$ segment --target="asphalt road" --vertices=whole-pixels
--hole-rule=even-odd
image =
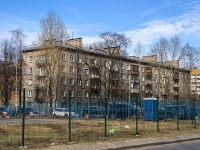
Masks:
[[[171,144],[167,144],[154,146],[149,146],[141,148],[137,148],[137,150],[200,150],[200,140],[194,140],[196,141],[184,142]],[[135,148],[131,149],[127,149],[130,150],[135,150]]]

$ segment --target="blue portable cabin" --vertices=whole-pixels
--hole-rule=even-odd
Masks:
[[[157,119],[157,99],[152,97],[148,98],[143,98],[142,100],[143,116],[144,120],[151,121],[156,121]]]

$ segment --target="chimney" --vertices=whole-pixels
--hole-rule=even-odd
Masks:
[[[78,38],[74,39],[71,39],[67,40],[65,44],[68,45],[74,46],[74,47],[78,48],[82,48],[82,38]]]
[[[145,61],[156,63],[157,61],[157,55],[151,55],[149,56],[144,56],[141,58]]]
[[[179,61],[166,61],[166,64],[170,66],[174,66],[173,67],[179,68]]]
[[[104,51],[106,54],[113,55],[117,56],[121,54],[120,53],[119,50],[120,52],[120,47],[118,46],[116,47],[112,47],[104,48]]]

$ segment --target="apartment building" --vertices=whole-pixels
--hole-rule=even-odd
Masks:
[[[192,95],[194,95],[198,97],[200,97],[200,69],[193,69],[191,72],[191,91]]]
[[[163,99],[171,98],[172,99],[177,96],[184,98],[187,98],[190,94],[190,71],[188,70],[178,68],[177,65],[158,63],[156,56],[146,56],[141,60],[134,57],[119,56],[119,47],[115,47],[105,48],[104,50],[84,49],[82,47],[82,41],[81,37],[76,39],[70,39],[64,43],[54,40],[47,40],[44,45],[28,47],[23,50],[23,59],[22,74],[23,78],[22,83],[23,88],[26,88],[26,101],[31,102],[38,101],[42,102],[58,100],[66,100],[70,96],[72,100],[84,100],[95,99],[102,100],[105,96],[109,99],[117,99],[132,98],[137,96],[144,97],[154,97],[158,96]]]

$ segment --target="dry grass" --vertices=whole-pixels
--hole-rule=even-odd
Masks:
[[[107,123],[107,137],[103,139],[104,135],[104,120],[73,120],[71,127],[71,141],[77,143],[89,142],[102,141],[108,141],[124,140],[130,138],[136,138],[135,134],[136,132],[136,124],[134,120],[108,120]],[[62,124],[58,122],[53,124],[34,124],[25,126],[25,145],[29,148],[42,148],[47,147],[53,144],[56,145],[64,144],[68,144],[69,135],[68,133],[69,127],[67,123]],[[171,136],[176,135],[191,133],[200,133],[200,123],[198,120],[196,123],[197,128],[195,130],[191,122],[192,121],[184,120],[179,121],[179,131],[177,131],[177,126],[176,121],[169,121],[165,122],[163,121],[159,122],[159,132],[157,132],[157,122],[149,122],[140,120],[138,123],[138,129],[140,136],[139,138],[167,136]],[[16,149],[21,146],[22,134],[22,129],[21,125],[17,125],[1,124],[0,127],[0,141],[1,149],[6,150],[12,150]],[[111,129],[118,129],[118,133],[110,134],[108,132]]]

